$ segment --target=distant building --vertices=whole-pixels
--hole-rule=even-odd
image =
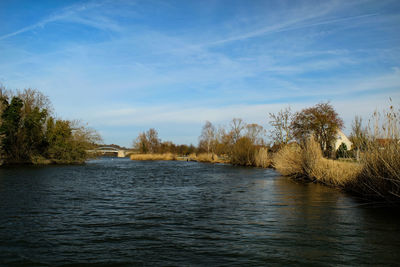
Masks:
[[[334,145],[336,151],[340,146],[343,142],[346,146],[348,151],[352,149],[352,143],[347,137],[341,130],[338,130],[336,136],[336,140],[335,138]]]

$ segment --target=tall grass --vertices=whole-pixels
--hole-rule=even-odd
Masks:
[[[272,164],[272,160],[267,148],[262,147],[255,152],[254,159],[254,165],[257,167],[266,168],[271,167]]]
[[[197,154],[193,153],[189,155],[189,159],[192,161],[204,162],[215,163],[229,163],[229,161],[228,159],[221,156],[217,156],[216,154],[210,153],[201,153]]]
[[[130,157],[131,160],[137,160],[144,161],[149,160],[147,161],[163,160],[168,161],[177,159],[176,155],[175,155],[171,153],[167,153],[163,154],[132,154]]]
[[[400,126],[400,111],[395,111],[392,106],[389,111],[383,113],[382,117],[378,112],[374,114],[372,126],[368,126],[368,141],[364,152],[359,163],[346,162],[327,159],[323,157],[320,147],[313,139],[308,140],[304,146],[294,145],[284,147],[273,156],[273,165],[282,175],[300,177],[323,183],[332,186],[338,187],[368,199],[379,199],[392,202],[400,202],[400,136],[399,132]]]
[[[293,176],[299,178],[303,178],[333,186],[343,186],[350,180],[354,179],[359,173],[361,169],[361,165],[356,163],[342,162],[324,158],[319,145],[315,140],[311,138],[305,144],[303,148],[298,145],[294,145],[286,146],[276,153],[273,159],[273,166],[282,174],[288,176]]]
[[[282,175],[296,177],[304,176],[302,168],[302,164],[301,149],[299,145],[296,144],[292,145],[287,145],[283,147],[277,152],[273,155],[272,164],[275,169],[279,171]]]
[[[379,112],[375,112],[368,129],[369,141],[365,152],[361,160],[363,164],[362,170],[355,180],[347,184],[347,189],[355,193],[369,198],[382,199],[389,201],[400,201],[400,135],[399,131],[400,127],[400,110],[395,110],[392,105],[388,111]]]

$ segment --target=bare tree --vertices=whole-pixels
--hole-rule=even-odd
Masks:
[[[160,140],[158,137],[158,133],[154,128],[150,128],[146,133],[147,140],[149,144],[149,152],[152,153],[157,153],[159,149],[160,145]]]
[[[293,133],[291,127],[292,122],[293,114],[290,107],[286,107],[285,109],[280,110],[277,114],[271,113],[269,113],[270,120],[269,123],[273,128],[270,133],[270,136],[275,144],[278,145],[286,144],[293,140]]]
[[[148,153],[150,149],[149,143],[146,135],[143,131],[142,133],[139,133],[138,137],[134,140],[133,144],[133,148],[137,150],[141,153]]]
[[[356,151],[356,157],[357,161],[359,161],[359,157],[360,151],[366,148],[368,138],[367,135],[367,129],[362,127],[362,118],[358,116],[355,116],[355,118],[352,124],[352,132],[350,136],[350,140],[353,144]]]
[[[201,135],[199,139],[200,139],[200,144],[205,144],[207,152],[208,154],[210,151],[214,152],[213,146],[216,136],[216,132],[215,128],[210,121],[206,121],[205,125],[203,126]]]
[[[232,138],[233,143],[236,143],[242,135],[242,131],[245,129],[246,125],[246,124],[242,119],[238,118],[234,118],[231,122],[230,124],[231,128]]]
[[[264,134],[264,130],[262,126],[254,123],[252,124],[248,124],[246,127],[246,132],[245,136],[249,138],[251,142],[255,145],[262,145],[264,144],[264,140],[263,138]]]

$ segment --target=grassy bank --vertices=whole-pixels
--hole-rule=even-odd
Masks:
[[[361,162],[357,163],[340,161],[327,159],[323,157],[319,146],[314,140],[309,140],[302,148],[298,145],[286,146],[274,155],[273,160],[273,166],[283,175],[301,178],[339,188],[367,199],[378,199],[393,202],[400,202],[400,144],[393,142],[383,147],[371,145],[364,154]]]

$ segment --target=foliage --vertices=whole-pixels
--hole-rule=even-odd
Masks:
[[[87,159],[88,155],[86,150],[91,148],[94,143],[100,141],[100,136],[93,130],[70,121],[56,120],[50,116],[51,110],[51,104],[47,97],[38,91],[30,89],[21,91],[17,91],[14,95],[11,91],[4,95],[4,90],[0,90],[1,114],[1,123],[0,128],[1,144],[4,152],[2,156],[7,163],[39,163],[62,162],[66,163],[75,162],[82,162]],[[7,100],[11,98],[10,102]]]
[[[333,143],[337,130],[341,129],[344,125],[343,121],[336,112],[333,107],[333,106],[328,103],[320,103],[313,107],[304,109],[300,112],[297,112],[294,116],[291,127],[292,127],[293,133],[296,139],[304,143],[310,136],[314,136],[315,139],[320,145],[321,150],[332,151]]]
[[[230,162],[235,165],[250,166],[254,166],[255,164],[255,158],[256,148],[253,143],[251,139],[249,137],[243,136],[245,137],[240,137],[234,145],[233,144],[232,150],[230,156]]]
[[[195,152],[196,148],[192,145],[189,146],[185,145],[177,145],[170,141],[161,141],[158,136],[158,133],[153,127],[146,132],[140,132],[138,136],[133,142],[133,148],[141,154],[167,154],[188,155]],[[144,156],[140,158],[146,158]],[[147,158],[151,158],[150,156]]]
[[[348,156],[348,152],[347,145],[345,143],[341,143],[341,144],[338,148],[336,153],[336,157],[339,158],[347,158]]]
[[[160,150],[161,142],[159,138],[158,137],[158,133],[153,127],[146,132],[143,132],[139,134],[139,136],[135,139],[133,143],[133,147],[141,153],[158,153]]]

